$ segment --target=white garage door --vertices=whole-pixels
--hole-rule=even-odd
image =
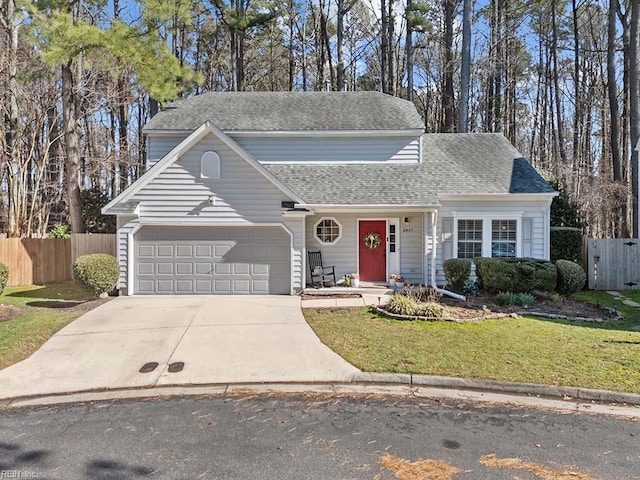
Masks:
[[[134,293],[139,294],[290,294],[290,238],[286,231],[279,227],[159,227],[145,226],[135,236],[135,282]]]

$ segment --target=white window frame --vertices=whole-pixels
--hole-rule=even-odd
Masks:
[[[482,238],[482,257],[491,257],[492,231],[492,220],[516,220],[516,257],[522,257],[523,245],[523,235],[522,218],[525,212],[505,212],[489,213],[467,212],[453,212],[453,258],[458,258],[458,220],[482,220],[483,233]]]
[[[493,257],[493,244],[495,243],[514,244],[515,248],[514,249],[514,257],[506,256],[501,256],[496,258],[512,258],[522,256],[517,254],[517,248],[518,244],[517,237],[518,228],[516,219],[495,219],[495,218],[491,220],[491,253]],[[494,239],[493,235],[494,233],[493,226],[493,222],[516,222],[515,230],[516,236],[515,240],[505,239]]]
[[[341,223],[334,217],[322,217],[314,223],[313,228],[313,234],[316,241],[322,245],[335,245],[342,237],[343,231],[343,227]],[[330,220],[336,223],[338,227],[338,235],[333,241],[329,242],[325,241],[318,237],[317,232],[317,228],[320,223],[327,220]]]
[[[220,157],[217,152],[213,151],[205,151],[202,155],[200,161],[200,165],[201,169],[200,176],[202,178],[221,178],[221,161]],[[205,165],[214,161],[216,164],[217,175],[205,175]]]

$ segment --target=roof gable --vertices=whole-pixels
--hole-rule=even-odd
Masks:
[[[211,133],[217,137],[287,196],[297,202],[303,201],[299,196],[264,167],[232,139],[210,122],[208,120],[197,128],[179,144],[125,190],[105,206],[101,211],[105,214],[113,214],[122,213],[121,205],[126,205],[127,209],[131,209],[131,199],[141,190],[196,144],[207,135]]]
[[[291,131],[372,131],[413,130],[424,131],[424,124],[412,102],[378,92],[212,92],[173,102],[153,117],[143,130],[148,132],[156,130],[193,130],[209,119],[223,131],[260,131],[264,132]]]

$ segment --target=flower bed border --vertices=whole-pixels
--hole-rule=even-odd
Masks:
[[[605,309],[617,314],[616,317],[611,319],[595,318],[590,318],[557,314],[553,314],[531,311],[524,311],[509,313],[491,313],[487,315],[463,319],[459,318],[441,318],[421,316],[403,315],[390,312],[384,308],[372,305],[371,309],[389,318],[401,320],[444,321],[459,323],[470,323],[503,318],[517,318],[521,316],[532,316],[550,319],[557,319],[575,321],[597,323],[602,323],[610,321],[617,321],[624,318],[621,314],[611,309]]]

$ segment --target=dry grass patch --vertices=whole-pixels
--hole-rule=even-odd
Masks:
[[[547,467],[535,463],[527,462],[517,458],[499,458],[492,454],[481,457],[480,463],[488,467],[495,468],[521,470],[526,470],[542,480],[598,480],[594,477],[574,470],[572,468],[566,467],[559,471],[553,470]]]
[[[400,480],[451,480],[455,474],[460,472],[459,468],[442,461],[420,459],[414,462],[388,454],[380,457],[379,462],[381,466],[392,472]]]

